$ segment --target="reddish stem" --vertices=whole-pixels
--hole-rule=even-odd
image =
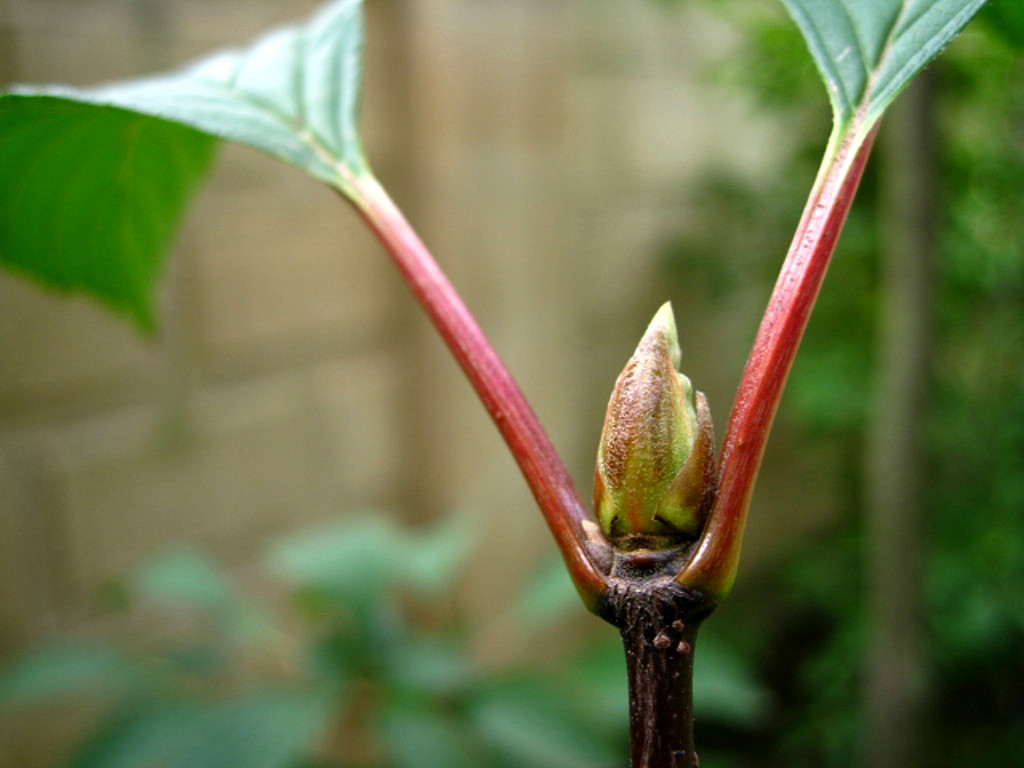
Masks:
[[[512,376],[455,290],[404,216],[375,179],[367,175],[352,180],[357,208],[384,245],[475,389],[513,454],[550,528],[576,586],[588,607],[594,609],[598,599],[607,589],[608,583],[589,557],[582,522],[591,518],[564,464]]]
[[[767,438],[786,380],[868,158],[877,128],[877,124],[860,143],[848,137],[831,157],[811,193],[767,307],[745,368],[729,419],[721,455],[717,498],[696,552],[677,580],[718,599],[729,591],[735,575],[747,511]],[[852,138],[857,132],[849,129],[845,135]]]

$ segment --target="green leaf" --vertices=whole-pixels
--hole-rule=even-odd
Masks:
[[[182,547],[169,550],[147,562],[136,571],[132,578],[133,591],[140,597],[159,601],[171,601],[208,610],[218,610],[240,599],[224,571],[211,559],[197,550]]]
[[[262,691],[215,704],[151,702],[136,707],[101,728],[69,763],[67,768],[138,768],[142,766],[159,766],[165,768],[288,768],[313,751],[317,740],[329,721],[331,706],[323,697],[306,692]]]
[[[474,665],[463,647],[449,638],[424,636],[418,634],[404,639],[391,655],[385,672],[393,688],[409,692],[416,692],[441,697],[453,697],[467,687],[474,677]]]
[[[213,560],[198,550],[186,547],[169,550],[144,564],[130,577],[130,590],[134,597],[144,600],[175,605],[202,613],[214,621],[215,625],[231,642],[243,645],[257,644],[273,637],[273,627],[265,616],[250,603],[231,581],[227,573]]]
[[[119,311],[127,312],[146,330],[154,326],[153,293],[161,271],[162,255],[168,247],[187,200],[208,168],[214,144],[212,139],[183,126],[110,107],[90,106],[56,98],[0,95],[0,226],[0,261],[52,287],[65,290],[86,290]]]
[[[1024,4],[1017,0],[990,0],[978,17],[988,30],[1013,49],[1019,51],[1024,48]]]
[[[427,707],[392,705],[383,712],[379,728],[391,758],[391,764],[398,768],[469,768],[473,766],[481,766],[483,762],[473,749],[470,740],[458,722]]]
[[[193,703],[173,703],[145,700],[125,708],[90,734],[85,741],[66,761],[65,768],[132,768],[148,764],[171,765],[171,758],[166,755],[172,751],[171,746],[190,730],[195,729],[201,718],[201,709]]]
[[[771,703],[768,692],[759,683],[749,661],[712,636],[701,637],[695,661],[693,687],[694,703],[699,720],[714,720],[740,728],[757,726],[762,723],[769,712]]]
[[[348,179],[367,172],[357,127],[363,35],[360,0],[340,0],[326,5],[307,24],[275,30],[244,49],[217,53],[177,73],[121,83],[86,90],[57,87],[19,89],[18,93],[50,95],[88,104],[114,106],[186,125],[214,136],[258,149],[289,163],[330,184],[347,188]]]
[[[382,513],[367,512],[311,530],[298,533],[273,543],[269,556],[270,568],[298,590],[311,590],[339,601],[342,605],[369,600],[377,601],[395,579],[395,572],[404,566],[404,550],[401,530]]]
[[[500,683],[482,692],[471,704],[470,720],[481,740],[514,764],[535,766],[539,768],[597,768],[621,765],[622,757],[616,745],[609,743],[604,734],[591,731],[557,688],[526,679],[520,678]]]
[[[152,676],[138,664],[118,651],[106,647],[87,645],[63,645],[43,648],[30,653],[10,663],[0,676],[0,707],[15,707],[29,705],[56,697],[80,694],[84,691],[123,694],[143,686],[152,680]]]
[[[180,218],[184,203],[206,166],[212,145],[209,136],[231,140],[271,154],[354,196],[351,180],[368,173],[357,128],[361,73],[362,23],[360,0],[340,0],[327,5],[305,25],[276,30],[245,49],[219,53],[176,73],[88,89],[57,86],[17,88],[15,93],[0,96],[0,192],[6,203],[0,217],[0,259],[54,287],[89,291],[116,308],[131,313],[146,329],[153,326],[152,296],[163,253]]]
[[[472,527],[465,517],[453,514],[446,517],[431,527],[401,532],[406,553],[403,564],[402,579],[408,585],[424,596],[442,594],[453,586],[471,551],[476,539]]]
[[[579,599],[562,559],[556,557],[548,561],[529,578],[516,608],[518,616],[525,626],[535,629],[546,627],[564,618],[576,616]]]
[[[625,659],[620,638],[614,633],[603,633],[596,641],[582,652],[571,658],[565,668],[568,690],[573,692],[575,710],[584,717],[591,728],[625,742],[628,737],[628,686]]]
[[[434,595],[451,587],[470,550],[473,539],[471,530],[461,517],[450,517],[431,527],[411,531],[403,529],[383,512],[367,511],[273,543],[269,557],[272,569],[300,589],[311,589],[347,602],[363,602],[396,585],[408,586],[424,596]]]
[[[986,0],[782,0],[801,30],[824,80],[837,124],[846,125],[859,113],[863,114],[865,126],[873,124],[901,90],[944,48],[982,6]]]
[[[309,693],[274,691],[265,691],[210,707],[199,722],[175,744],[177,755],[172,765],[178,768],[220,768],[227,765],[236,768],[287,768],[301,757],[312,752],[316,741],[328,722],[331,711],[330,703],[321,696]]]

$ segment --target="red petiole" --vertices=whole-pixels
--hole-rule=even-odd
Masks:
[[[513,454],[548,524],[580,594],[589,608],[594,609],[598,598],[607,589],[607,581],[588,555],[583,522],[592,519],[562,460],[512,376],[458,294],[406,219],[381,186],[370,175],[354,179],[353,184],[359,196],[358,209],[389,253],[470,381]]]
[[[676,580],[716,600],[727,594],[734,580],[748,507],[768,435],[787,377],[868,158],[876,129],[861,137],[852,129],[842,132],[847,138],[828,152],[797,229],[751,351],[734,402],[722,448],[716,502],[692,557]],[[514,456],[550,528],[580,595],[593,611],[610,583],[588,550],[588,531],[598,530],[591,516],[554,446],[508,370],[457,293],[399,209],[371,175],[352,178],[356,206],[389,253],[469,379]]]
[[[718,599],[728,593],[735,576],[748,507],[774,416],[787,378],[870,153],[877,128],[877,124],[861,139],[855,130],[847,129],[836,151],[827,153],[772,293],[739,384],[723,442],[719,468],[719,484],[716,500],[696,551],[677,580]]]

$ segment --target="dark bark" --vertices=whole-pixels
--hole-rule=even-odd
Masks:
[[[620,630],[626,656],[629,687],[631,768],[693,768],[699,765],[694,743],[692,691],[693,660],[697,634],[701,621],[712,611],[714,604],[699,593],[680,586],[669,578],[641,578],[616,578],[602,606],[602,616]]]

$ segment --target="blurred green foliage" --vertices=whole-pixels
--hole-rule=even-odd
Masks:
[[[1024,6],[1014,0],[995,0],[934,66],[939,80],[939,189],[938,279],[934,301],[936,332],[928,422],[928,544],[923,607],[928,623],[927,747],[919,766],[1016,765],[1024,745],[1024,197]],[[744,639],[744,647],[778,702],[773,723],[753,739],[728,739],[739,766],[843,767],[856,764],[860,734],[860,678],[863,653],[861,479],[879,301],[877,170],[870,166],[791,376],[781,418],[800,425],[808,452],[826,442],[842,451],[844,502],[839,524],[791,555],[781,574],[765,583],[748,612],[731,605],[732,626],[717,628]],[[784,254],[828,132],[827,106],[797,31],[784,16],[740,2],[722,0],[715,5],[742,31],[742,55],[711,74],[723,86],[741,91],[788,126],[794,141],[786,172],[766,183],[715,173],[690,188],[687,201],[701,212],[702,233],[684,233],[666,244],[662,257],[666,273],[692,292],[695,276],[710,295],[722,296],[761,283],[766,296],[778,264],[764,254]]]
[[[5,713],[35,711],[40,730],[56,715],[46,704],[61,702],[60,718],[78,706],[98,715],[62,766],[69,768],[594,768],[623,764],[628,736],[625,670],[618,635],[612,628],[567,650],[552,663],[485,669],[467,651],[468,631],[454,596],[475,539],[458,518],[412,531],[375,512],[271,543],[262,572],[276,598],[256,602],[215,562],[192,548],[168,551],[126,577],[103,596],[107,604],[154,615],[141,648],[75,641],[39,648],[12,662],[0,674],[0,728]],[[749,667],[724,644],[703,637],[696,690],[701,718],[741,732],[757,730],[770,713],[770,701]],[[517,603],[504,610],[508,621],[539,635],[580,614],[579,601],[560,561],[538,571]]]

